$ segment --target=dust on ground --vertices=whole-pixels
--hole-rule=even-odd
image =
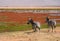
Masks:
[[[41,29],[41,31],[39,32],[32,32],[32,30],[30,31],[20,31],[12,32],[8,32],[0,33],[0,41],[60,41],[60,27],[57,27],[56,30],[56,32],[47,32],[48,29]]]

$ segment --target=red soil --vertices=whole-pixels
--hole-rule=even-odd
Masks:
[[[39,21],[41,23],[45,23],[45,19],[47,15],[48,17],[48,14],[44,14],[36,13],[32,13],[28,12],[28,13],[23,12],[23,13],[11,12],[0,12],[0,21],[9,22],[19,22],[21,24],[26,23],[28,18],[28,17],[32,17],[35,21]],[[50,18],[60,19],[60,16],[51,16]],[[60,22],[60,20],[57,20],[57,22]]]

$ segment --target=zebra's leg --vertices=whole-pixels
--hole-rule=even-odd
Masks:
[[[40,27],[38,27],[39,31],[40,33]]]
[[[35,25],[33,28],[35,33],[37,30]]]
[[[56,32],[56,25],[54,25],[54,32]]]
[[[37,30],[35,26],[34,31],[35,33]]]
[[[36,27],[32,26],[33,32],[35,32],[35,28]]]
[[[52,33],[54,29],[54,26],[50,26],[52,27]]]
[[[50,30],[50,26],[48,26],[48,33]]]
[[[37,27],[39,31],[40,33],[40,27]]]

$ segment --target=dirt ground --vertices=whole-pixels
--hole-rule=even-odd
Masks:
[[[30,31],[20,31],[12,32],[8,32],[0,33],[0,41],[60,41],[60,27],[57,27],[56,30],[56,32],[47,32],[48,29],[41,29],[41,31],[39,32],[32,32],[32,30]]]

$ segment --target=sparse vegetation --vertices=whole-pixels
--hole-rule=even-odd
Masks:
[[[0,32],[7,32],[14,31],[18,31],[31,30],[32,28],[33,27],[29,24],[30,25],[24,24],[22,24],[10,22],[9,23],[5,22],[0,22]],[[42,24],[41,27],[41,29],[46,28],[47,28],[47,24]],[[60,24],[57,24],[57,26],[60,26]]]

